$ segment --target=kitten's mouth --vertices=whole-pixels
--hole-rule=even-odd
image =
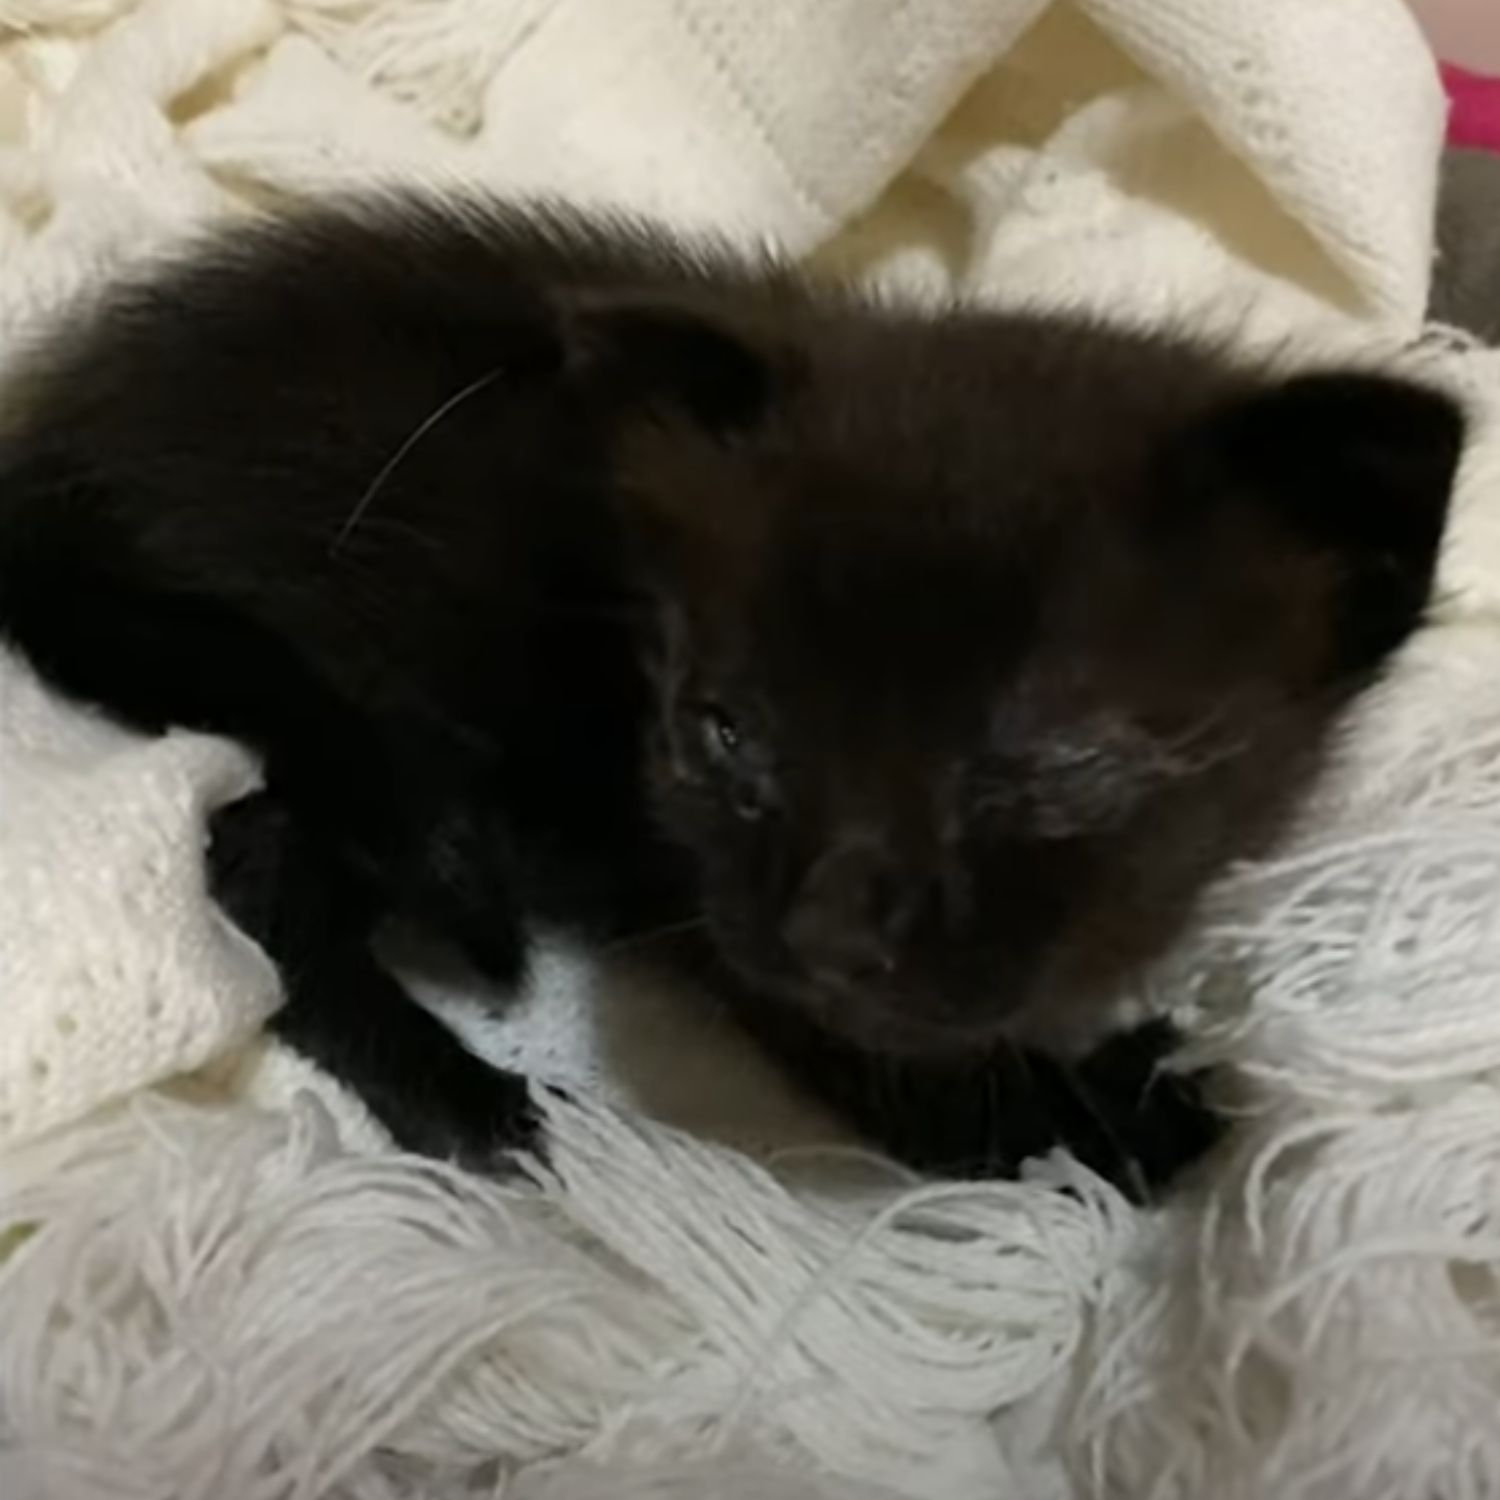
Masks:
[[[708,919],[712,945],[748,992],[792,1007],[832,1036],[871,1052],[920,1060],[953,1060],[1010,1045],[1015,1026],[1026,1021],[1031,1009],[1022,997],[1032,994],[1035,969],[1017,967],[1008,985],[994,972],[971,976],[964,986],[939,981],[905,969],[859,977],[810,972],[776,941],[756,941],[741,924]]]
[[[1002,1004],[986,1011],[976,1007],[945,1015],[934,1002],[932,992],[918,985],[887,982],[819,979],[788,967],[769,971],[738,966],[742,979],[752,987],[796,1007],[820,1028],[858,1047],[886,1055],[939,1061],[991,1050],[1006,1043],[1015,1012]]]
[[[938,1061],[990,1051],[1007,1041],[1007,1029],[1003,1017],[932,1019],[914,1013],[916,1003],[882,1002],[863,997],[854,1001],[823,1000],[814,1011],[824,1026],[856,1044],[887,1055]]]

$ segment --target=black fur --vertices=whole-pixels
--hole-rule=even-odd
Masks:
[[[1165,1034],[1147,1031],[1076,1067],[1017,1052],[1018,1042],[1091,1014],[1182,928],[1205,881],[1270,837],[1318,766],[1341,708],[1421,619],[1463,426],[1448,400],[1397,380],[1336,372],[1280,383],[1186,340],[1128,334],[1057,317],[886,309],[641,227],[490,207],[383,198],[222,237],[83,313],[14,384],[0,459],[0,628],[55,685],[149,731],[177,723],[239,736],[265,757],[268,791],[215,820],[215,881],[226,907],[280,962],[289,991],[280,1031],[357,1088],[404,1143],[484,1162],[528,1133],[521,1085],[485,1067],[407,999],[370,953],[376,926],[395,915],[433,927],[504,984],[517,981],[537,921],[620,937],[702,921],[704,960],[755,1031],[878,1139],[926,1167],[1000,1171],[1059,1138],[1135,1190],[1158,1182],[1211,1135],[1188,1092],[1154,1083]]]

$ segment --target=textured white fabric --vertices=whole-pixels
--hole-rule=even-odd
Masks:
[[[905,1496],[1478,1497],[1500,1493],[1500,1330],[1495,1325],[1500,1193],[1500,703],[1495,606],[1500,569],[1500,370],[1493,355],[1437,348],[1405,356],[1464,388],[1477,414],[1437,622],[1362,721],[1343,767],[1282,857],[1232,879],[1152,987],[1188,1014],[1199,1050],[1234,1067],[1244,1118],[1232,1152],[1167,1213],[1142,1217],[1062,1162],[1022,1186],[923,1187],[851,1158],[786,1149],[833,1137],[703,1007],[553,954],[518,1016],[474,1028],[490,1052],[574,1085],[577,1105],[552,1104],[554,1155],[531,1181],[497,1188],[382,1153],[373,1124],[301,1065],[253,1040],[275,990],[267,965],[202,900],[203,811],[254,782],[236,749],[186,735],[146,744],[54,702],[14,663],[0,661],[0,1364],[0,1492],[9,1497],[471,1496],[579,1500],[598,1492],[788,1494],[791,1482],[881,1484]],[[1035,299],[1226,326],[1292,360],[1332,347],[1384,358],[1418,330],[1441,110],[1436,82],[1399,0],[866,0],[87,0],[12,0],[0,55],[0,331],[11,348],[65,299],[207,220],[362,181],[418,178],[632,203],[688,223],[756,234],[910,293]],[[779,1150],[770,1173],[712,1137]]]

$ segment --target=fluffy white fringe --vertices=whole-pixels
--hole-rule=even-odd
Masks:
[[[641,1485],[660,1483],[659,1466],[757,1452],[780,1462],[761,1476],[767,1494],[817,1493],[807,1459],[878,1490],[883,1481],[913,1495],[987,1492],[997,1477],[988,1416],[1064,1369],[1085,1336],[1084,1311],[1131,1241],[1131,1215],[1111,1190],[1062,1163],[1045,1169],[1057,1192],[1006,1185],[892,1186],[891,1169],[850,1154],[842,1191],[831,1192],[825,1153],[815,1198],[741,1156],[601,1110],[549,1099],[550,1157],[510,1183],[485,1182],[423,1159],[343,1152],[329,1116],[309,1094],[289,1115],[215,1109],[152,1093],[88,1126],[38,1143],[8,1161],[0,1239],[10,1250],[0,1274],[0,1382],[11,1462],[46,1494],[77,1500],[206,1500],[333,1496],[356,1500],[563,1493],[546,1460],[571,1454],[569,1470],[605,1463],[614,1495],[641,1463]],[[525,1464],[525,1485],[502,1487]]]

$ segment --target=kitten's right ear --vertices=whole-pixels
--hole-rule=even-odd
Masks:
[[[774,376],[768,360],[740,334],[695,311],[662,302],[623,300],[576,311],[571,321],[571,349],[587,389],[614,409],[629,411],[652,407],[678,413],[693,424],[715,434],[751,426],[765,411],[772,398]]]
[[[1196,492],[1233,498],[1274,519],[1291,539],[1327,559],[1336,580],[1339,608],[1337,649],[1341,667],[1354,672],[1375,665],[1417,626],[1429,597],[1465,429],[1464,413],[1454,400],[1439,391],[1400,378],[1359,372],[1301,374],[1231,403],[1197,426],[1188,445]]]

